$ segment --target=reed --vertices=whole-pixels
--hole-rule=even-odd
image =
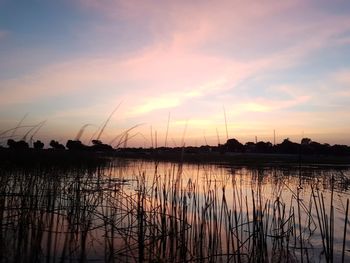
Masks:
[[[102,260],[106,262],[291,262],[337,261],[346,262],[348,257],[346,243],[349,202],[341,215],[336,208],[336,178],[334,174],[329,180],[329,201],[319,187],[323,184],[319,178],[300,177],[296,189],[290,181],[295,179],[283,170],[250,170],[196,165],[190,170],[182,163],[165,165],[158,162],[129,162],[116,159],[103,166],[74,166],[60,167],[14,168],[1,171],[0,184],[0,227],[1,261],[8,262],[42,261],[51,262]],[[319,233],[323,253],[313,256],[318,250],[315,239]],[[336,217],[346,218],[342,226],[335,225]],[[341,231],[342,243],[337,242],[337,235]],[[271,189],[267,188],[266,180],[272,180]],[[245,180],[242,173],[250,179]]]

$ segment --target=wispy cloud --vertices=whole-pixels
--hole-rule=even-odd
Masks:
[[[155,110],[162,109],[167,109],[175,107],[180,105],[180,98],[169,95],[171,96],[166,96],[154,98],[150,98],[148,101],[141,105],[136,107],[135,108],[131,113],[131,115],[143,115],[143,114],[151,112]]]
[[[136,105],[130,112],[130,116],[141,116],[152,111],[162,109],[169,109],[181,106],[186,102],[190,100],[200,98],[205,96],[216,91],[221,90],[226,83],[225,79],[218,79],[218,80],[205,83],[196,87],[194,87],[189,90],[185,90],[182,92],[165,92],[160,95],[157,95],[149,97],[145,96],[144,98],[139,101],[139,105]]]
[[[95,119],[104,118],[104,113],[122,99],[125,103],[120,112],[123,118],[138,122],[157,122],[159,113],[174,111],[184,119],[186,115],[196,128],[200,124],[213,127],[222,121],[222,104],[226,106],[228,112],[241,126],[250,125],[256,127],[262,123],[245,121],[244,116],[265,115],[277,122],[287,126],[284,115],[287,108],[297,116],[301,110],[305,116],[292,122],[293,114],[289,115],[292,124],[317,116],[316,108],[330,103],[329,98],[339,102],[342,96],[348,96],[347,88],[350,82],[348,70],[333,72],[337,69],[329,69],[327,74],[319,74],[319,82],[292,83],[280,74],[304,70],[306,62],[310,64],[329,49],[339,52],[338,46],[344,48],[348,42],[350,19],[346,14],[330,12],[311,1],[253,1],[241,2],[226,0],[218,2],[208,1],[161,1],[147,0],[143,1],[101,0],[75,0],[82,12],[89,15],[89,20],[84,27],[72,27],[76,34],[86,34],[91,39],[98,39],[105,44],[95,53],[89,50],[56,60],[42,67],[30,68],[23,74],[13,74],[11,79],[0,79],[1,96],[0,101],[1,109],[15,109],[19,103],[31,103],[40,106],[46,101],[62,100],[74,98],[80,105],[71,105],[56,117],[76,119],[75,115],[85,117],[91,112]],[[251,79],[262,79],[259,83],[251,84]],[[0,39],[6,37],[6,32],[0,31]],[[305,75],[318,69],[305,69]],[[132,47],[126,50],[118,47],[128,47],[131,42]],[[97,105],[104,105],[97,111]],[[27,46],[29,54],[32,47]]]
[[[91,0],[80,2],[86,7],[108,14],[111,18],[120,19],[115,13],[122,12],[127,19],[146,21],[150,17],[149,27],[154,34],[154,44],[123,57],[116,54],[110,54],[102,59],[83,59],[67,63],[54,64],[46,69],[38,69],[36,73],[1,82],[4,94],[2,102],[6,104],[83,91],[87,93],[100,85],[107,89],[117,89],[121,91],[128,89],[138,95],[154,97],[158,93],[171,93],[180,89],[181,92],[203,92],[203,88],[195,91],[203,83],[209,83],[214,82],[218,79],[225,79],[226,85],[222,85],[215,91],[221,91],[233,87],[243,80],[255,75],[274,70],[294,66],[309,56],[312,51],[319,50],[325,46],[330,44],[329,40],[350,27],[348,18],[327,16],[322,19],[306,23],[287,20],[286,24],[282,23],[276,24],[262,35],[258,32],[242,32],[241,26],[251,28],[275,14],[289,10],[296,13],[301,6],[306,6],[302,2],[294,1],[284,1],[278,4],[274,1],[262,4],[258,3],[237,5],[231,1],[224,1],[219,4],[214,4],[208,1],[200,5],[183,2],[179,3],[147,1],[139,3],[120,1],[98,1]],[[211,53],[207,49],[200,48],[207,42],[211,43],[215,39],[214,45],[220,42],[233,44],[240,42],[243,47],[260,39],[271,39],[274,35],[278,38],[276,43],[293,36],[291,44],[278,47],[276,52],[261,55],[253,60],[246,60],[231,58],[229,54]],[[127,89],[117,85],[128,85]],[[210,86],[206,92],[214,89]],[[159,22],[165,20],[164,26]],[[321,18],[322,14],[316,14]],[[232,12],[238,15],[233,16]]]

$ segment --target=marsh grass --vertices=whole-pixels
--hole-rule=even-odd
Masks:
[[[2,262],[69,262],[101,261],[108,262],[332,262],[349,260],[348,248],[346,243],[348,216],[348,199],[344,210],[339,209],[337,198],[346,188],[344,181],[347,176],[343,173],[339,178],[334,175],[324,177],[301,173],[296,177],[289,174],[294,172],[278,170],[252,170],[206,166],[187,166],[183,164],[144,163],[136,162],[129,163],[117,159],[103,166],[56,167],[16,168],[2,170],[0,180],[0,258]],[[328,189],[320,189],[328,185]],[[336,224],[340,220],[343,224]]]

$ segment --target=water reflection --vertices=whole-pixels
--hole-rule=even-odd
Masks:
[[[131,161],[117,159],[102,167],[74,167],[62,169],[58,167],[2,170],[0,180],[0,256],[2,262],[22,262],[35,261],[58,262],[70,261],[133,262],[273,262],[321,262],[346,260],[350,260],[349,247],[346,243],[343,254],[346,207],[349,190],[349,170],[343,169],[311,167],[283,168],[262,168],[256,169],[211,165],[193,165]]]

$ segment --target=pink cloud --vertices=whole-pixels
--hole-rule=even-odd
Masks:
[[[81,91],[87,92],[100,86],[107,91],[114,85],[116,89],[126,90],[126,87],[118,86],[122,83],[133,84],[128,86],[128,90],[141,95],[145,100],[147,94],[151,97],[165,93],[173,94],[175,90],[183,92],[199,92],[204,95],[213,92],[223,91],[234,86],[240,81],[253,75],[269,70],[285,68],[293,65],[313,51],[329,44],[328,39],[349,27],[348,19],[343,18],[318,22],[313,26],[306,27],[305,32],[311,37],[302,40],[298,44],[265,57],[257,58],[253,61],[244,61],[222,56],[217,56],[194,50],[196,46],[208,39],[217,37],[216,29],[221,29],[217,13],[213,10],[203,14],[199,12],[194,14],[193,21],[198,16],[198,23],[192,26],[188,18],[185,22],[179,17],[175,17],[174,30],[168,33],[173,36],[168,39],[161,39],[151,46],[122,56],[111,54],[101,59],[84,59],[53,65],[47,68],[39,70],[35,73],[15,79],[2,81],[3,93],[3,104],[7,104]],[[276,12],[282,8],[290,8],[290,4],[285,6],[256,11],[264,15]],[[209,83],[217,81],[219,79],[224,79],[225,83],[215,87],[203,88]],[[253,11],[243,5],[243,10],[248,13]],[[232,27],[228,26],[224,31],[228,31]],[[223,40],[225,40],[225,35],[220,35]],[[209,19],[203,19],[207,14]],[[191,9],[186,11],[191,13]],[[187,22],[190,26],[186,27]]]
[[[263,35],[253,29],[266,21],[270,21],[277,15],[283,12],[298,11],[304,6],[303,1],[271,1],[239,2],[227,0],[218,2],[208,1],[192,2],[194,1],[155,1],[151,0],[139,1],[134,0],[128,1],[119,1],[82,0],[78,1],[83,8],[101,14],[108,20],[112,20],[116,23],[123,21],[129,24],[130,28],[141,25],[146,28],[157,43],[161,42],[167,45],[174,43],[178,46],[189,48],[187,49],[196,48],[201,44],[217,39],[218,41],[227,39],[227,35],[232,35],[235,42],[239,41],[243,37],[247,43],[255,36],[263,37]],[[245,38],[248,33],[249,38]],[[270,31],[264,31],[265,34]]]
[[[159,58],[158,62],[163,63],[162,56],[158,56],[162,51],[174,54],[168,57],[173,59],[177,54],[179,56],[172,62],[167,61],[166,63],[174,63],[191,53],[192,57],[209,56],[228,61],[231,55],[227,54],[229,49],[235,54],[243,53],[247,50],[253,50],[265,45],[271,50],[259,55],[254,56],[254,64],[258,60],[263,61],[268,66],[277,60],[287,67],[292,65],[312,52],[330,44],[330,40],[334,39],[340,33],[349,29],[350,19],[346,17],[328,15],[307,3],[303,1],[267,1],[247,2],[225,1],[215,2],[202,0],[200,4],[186,1],[117,1],[106,1],[90,0],[81,2],[82,6],[100,12],[110,19],[124,19],[131,24],[141,24],[147,26],[153,38],[153,45],[145,47],[140,47],[141,56],[153,55],[153,60]],[[221,44],[224,43],[225,51],[220,51]],[[238,61],[237,55],[230,59]],[[205,53],[205,46],[209,48],[209,52]],[[214,51],[210,54],[210,44]]]
[[[122,100],[126,103],[121,110],[123,118],[129,118],[137,122],[147,115],[154,124],[161,121],[155,112],[173,110],[195,100],[219,94],[224,98],[227,92],[234,92],[236,86],[246,79],[293,66],[304,60],[314,52],[330,45],[337,45],[337,35],[349,29],[350,19],[345,17],[333,17],[318,11],[298,22],[294,16],[300,12],[308,12],[311,8],[303,1],[257,1],[253,3],[239,1],[203,2],[195,4],[189,1],[113,1],[81,0],[81,6],[90,10],[104,14],[108,20],[121,19],[135,26],[145,23],[153,39],[147,46],[139,46],[136,50],[120,55],[107,50],[100,58],[86,58],[60,63],[55,63],[45,68],[37,69],[34,73],[8,80],[0,80],[1,92],[0,104],[4,107],[21,102],[30,102],[43,100],[58,96],[68,96],[80,94],[93,103],[102,103],[94,101],[94,95],[104,94],[104,105],[98,110],[93,106],[61,113],[57,118],[91,115],[96,119],[100,116],[104,119],[104,113],[113,108],[118,101]],[[253,93],[251,100],[241,101],[233,108],[232,115],[237,116],[249,112],[266,114],[301,104],[313,98],[300,92],[296,87],[286,86],[281,92],[289,96],[286,100],[264,100],[256,98]],[[218,113],[203,110],[202,116],[195,116],[192,126],[203,122],[203,116],[210,118],[211,129],[222,122],[221,102],[210,101],[219,104]],[[250,47],[257,48],[266,43],[270,45],[271,50],[249,59],[241,58],[237,55]],[[217,50],[217,43],[225,43],[224,47],[230,51],[231,44],[234,55],[226,51]],[[257,126],[239,119],[240,127],[247,125]],[[275,23],[282,13],[287,15],[280,23]],[[110,24],[99,25],[111,31]],[[284,120],[286,117],[277,116],[275,120]],[[185,123],[181,118],[177,123]],[[90,37],[95,37],[93,30]],[[190,114],[189,109],[182,109]]]
[[[2,88],[2,96],[0,99],[1,105],[10,105],[15,103],[28,102],[48,98],[59,95],[63,95],[78,91],[83,91],[88,86],[99,83],[104,78],[101,71],[97,68],[102,65],[97,60],[83,61],[77,61],[52,65],[38,70],[33,73],[15,78],[0,81]]]
[[[310,41],[306,41],[295,47],[252,61],[240,61],[220,56],[209,55],[201,52],[193,52],[189,47],[196,42],[196,36],[187,31],[175,33],[176,37],[167,45],[161,42],[152,46],[124,56],[113,55],[100,59],[84,59],[53,65],[47,68],[38,70],[36,73],[10,80],[2,81],[1,85],[3,89],[2,104],[8,104],[79,92],[89,93],[98,88],[107,92],[116,88],[123,94],[133,93],[129,100],[135,101],[134,97],[141,98],[146,101],[148,97],[153,98],[157,96],[164,97],[168,94],[173,95],[174,91],[182,93],[198,93],[202,96],[217,92],[221,92],[233,87],[243,80],[253,75],[260,74],[264,71],[289,67],[305,57],[317,45],[327,45],[325,40],[340,29],[335,29],[325,33],[315,32],[314,36]],[[177,105],[181,105],[181,100],[187,100],[186,96],[181,95]],[[219,80],[224,80],[218,85],[209,85]],[[136,99],[139,104],[143,102]],[[203,33],[204,39],[207,33]]]

